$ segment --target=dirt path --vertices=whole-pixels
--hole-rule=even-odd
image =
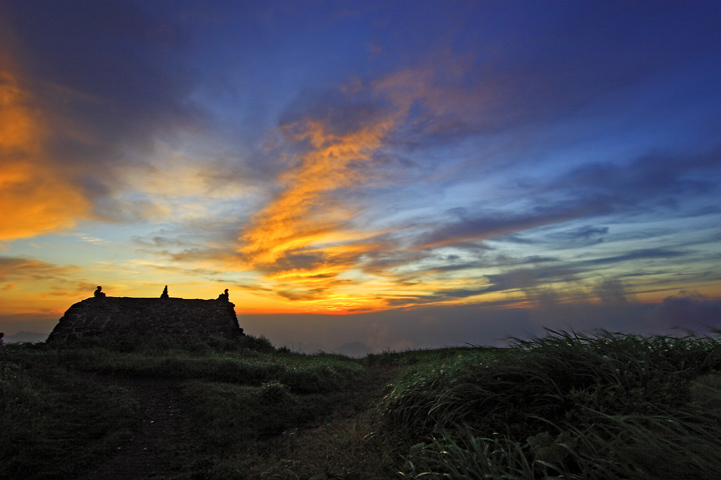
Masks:
[[[180,407],[180,382],[172,380],[96,377],[96,380],[104,384],[120,386],[130,391],[138,401],[143,413],[143,424],[131,442],[119,448],[115,456],[81,476],[76,480],[130,480],[160,478],[180,473],[172,469],[172,455],[183,442],[182,427],[182,411]]]
[[[129,390],[139,403],[143,414],[143,424],[132,441],[119,449],[116,455],[74,480],[143,480],[172,478],[184,472],[173,469],[173,463],[179,453],[185,450],[187,440],[180,394],[181,382],[176,380],[109,377],[92,375],[92,380],[107,385],[115,385]],[[324,471],[324,465],[329,462],[341,464],[354,460],[345,467],[352,470],[352,462],[373,463],[382,452],[377,452],[362,445],[339,444],[335,438],[364,438],[355,431],[368,429],[367,433],[372,434],[369,417],[365,413],[369,405],[377,402],[384,393],[389,382],[395,377],[396,369],[392,367],[376,366],[369,368],[369,375],[355,385],[353,394],[344,405],[329,413],[322,425],[294,431],[287,439],[283,455],[299,464],[306,464],[313,474]],[[349,449],[370,457],[362,461],[347,453]],[[317,436],[327,439],[320,444],[316,440],[308,443],[302,439]],[[266,470],[273,465],[262,467]]]
[[[397,478],[396,471],[387,471],[387,465],[383,460],[389,456],[389,450],[383,436],[378,434],[378,418],[374,408],[390,390],[389,384],[396,378],[398,367],[378,365],[367,367],[368,374],[363,380],[356,383],[352,389],[353,394],[349,401],[332,412],[317,426],[304,429],[296,429],[289,435],[283,434],[283,443],[275,444],[278,451],[278,460],[275,465],[269,464],[263,466],[262,470],[266,478],[361,478]]]

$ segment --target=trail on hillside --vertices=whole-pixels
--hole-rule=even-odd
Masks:
[[[139,403],[143,414],[142,426],[135,434],[133,440],[119,448],[115,455],[79,476],[74,480],[139,480],[173,478],[184,473],[177,461],[179,455],[190,446],[185,415],[189,410],[183,406],[181,391],[183,380],[148,378],[118,377],[89,374],[92,380],[108,386],[112,385],[127,389]],[[347,402],[329,412],[325,420],[313,426],[291,430],[284,455],[315,474],[323,472],[324,465],[330,461],[330,457],[347,456],[360,463],[375,462],[377,458],[362,459],[354,455],[364,455],[363,451],[346,452],[338,451],[338,444],[319,445],[302,439],[319,435],[333,438],[336,434],[346,437],[348,429],[353,430],[369,427],[363,419],[357,425],[355,420],[373,404],[379,401],[396,373],[396,368],[385,366],[372,366],[367,369],[368,375],[352,386]],[[347,468],[352,469],[354,465],[348,464]]]
[[[183,419],[183,409],[181,408],[180,381],[164,379],[146,379],[111,377],[96,377],[95,380],[108,385],[115,385],[129,390],[139,403],[143,414],[143,423],[131,442],[118,448],[116,455],[77,478],[77,480],[131,480],[170,476],[180,472],[173,470],[172,461],[173,455],[184,442],[182,429]]]

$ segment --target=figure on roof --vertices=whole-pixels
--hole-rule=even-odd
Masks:
[[[94,297],[99,298],[105,298],[106,296],[106,294],[100,290],[102,290],[102,288],[101,286],[97,286],[96,290],[94,292]]]
[[[217,300],[229,301],[229,296],[228,289],[225,289],[224,293],[221,293],[218,298]]]

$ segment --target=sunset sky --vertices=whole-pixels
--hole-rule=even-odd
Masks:
[[[49,332],[70,305],[90,296],[98,284],[111,296],[156,297],[167,283],[171,297],[214,298],[227,287],[245,332],[300,349],[332,349],[352,341],[376,351],[464,344],[496,344],[508,335],[537,335],[547,328],[657,333],[721,324],[721,2],[349,1],[188,1],[4,0],[0,5],[0,332]]]

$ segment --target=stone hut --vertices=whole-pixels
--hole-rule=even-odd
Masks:
[[[154,298],[107,297],[95,295],[73,305],[67,310],[48,338],[48,342],[73,340],[85,337],[99,337],[113,339],[136,339],[142,337],[161,335],[169,335],[188,338],[207,338],[212,337],[235,338],[243,335],[243,330],[239,326],[233,303],[223,296],[216,300],[187,299],[168,297]]]

